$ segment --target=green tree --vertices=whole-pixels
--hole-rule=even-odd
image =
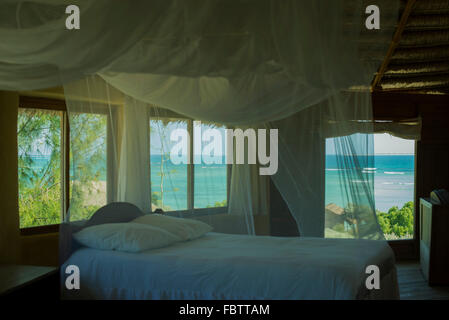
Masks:
[[[100,192],[97,187],[99,182],[106,179],[106,175],[107,119],[106,115],[83,113],[72,113],[70,116],[70,130],[71,134],[70,143],[71,150],[70,155],[70,169],[71,173],[70,192],[70,218],[72,221],[77,220],[87,219],[100,207],[106,203],[105,193],[99,194]],[[97,201],[92,200],[101,195],[104,198]]]
[[[377,212],[378,221],[385,235],[392,234],[398,237],[402,237],[413,234],[414,214],[414,204],[411,200],[410,202],[405,203],[400,210],[396,205],[389,209],[387,213],[383,212]]]
[[[227,205],[227,200],[225,199],[221,201],[217,201],[213,204],[215,205],[208,205],[207,208],[220,207],[226,207]]]
[[[61,223],[62,201],[61,168],[61,126],[63,113],[58,111],[50,111],[21,109],[18,115],[18,132],[19,196],[19,211],[21,227],[26,227],[51,224]],[[101,179],[105,168],[100,164],[105,163],[106,147],[105,139],[106,117],[92,114],[78,114],[71,117],[71,171],[71,220],[87,218],[101,206],[85,203],[86,197],[96,197],[92,194],[96,189],[94,184]]]
[[[60,168],[61,152],[61,141],[60,137],[61,131],[61,114],[57,112],[42,112],[35,110],[24,109],[19,112],[18,117],[18,149],[19,205],[20,227],[26,227],[59,223],[61,210],[61,172]]]

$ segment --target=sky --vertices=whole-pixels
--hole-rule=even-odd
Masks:
[[[161,135],[165,135],[166,137],[164,140],[164,148],[166,153],[169,153],[172,147],[179,142],[170,140],[170,135],[172,131],[176,129],[180,129],[187,130],[187,123],[170,123],[165,127],[161,126],[159,122],[155,121],[151,121],[150,124],[152,128],[150,135],[151,146],[150,153],[154,155],[158,155],[161,154],[162,145],[161,142]],[[201,135],[208,129],[216,129],[220,131],[222,139],[222,150],[216,150],[217,152],[216,156],[221,157],[225,149],[226,143],[226,136],[224,128],[216,128],[205,124],[201,124]],[[201,144],[202,148],[210,142],[201,142],[201,136],[194,135],[194,145]],[[200,153],[194,151],[195,156]]]
[[[377,154],[415,154],[414,148],[415,144],[415,141],[398,138],[386,133],[384,134],[374,134],[374,153]],[[366,135],[359,135],[353,139],[357,149],[357,143],[363,149],[365,149],[366,143]],[[332,140],[328,138],[326,145],[326,154],[335,154],[334,147]]]
[[[408,140],[397,138],[388,134],[374,134],[374,142],[375,154],[415,154],[415,140]]]
[[[415,141],[398,138],[386,133],[384,134],[374,134],[374,150],[375,154],[414,154]],[[151,134],[151,154],[160,154],[161,150],[160,136],[159,133],[161,129],[158,130],[157,127],[153,127],[153,130]],[[187,125],[184,123],[170,123],[165,130],[166,137],[165,148],[169,148],[177,143],[170,141],[170,131],[177,128],[187,129]],[[332,143],[327,143],[326,148],[326,154],[335,154]],[[364,134],[360,141],[356,139],[355,141],[359,142],[363,145],[365,142]],[[203,124],[202,127],[203,130],[210,128],[209,126]],[[219,129],[223,134],[223,138],[225,135],[223,129]],[[225,144],[225,139],[223,139],[223,147]]]

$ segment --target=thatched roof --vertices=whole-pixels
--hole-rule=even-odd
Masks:
[[[391,54],[386,57],[383,62],[384,66],[380,68],[373,81],[374,91],[408,91],[428,93],[449,93],[449,0],[401,0],[401,13],[398,20],[397,31],[399,35],[397,44],[391,43]]]
[[[340,216],[344,214],[344,209],[334,203],[331,203],[325,206],[325,208],[326,212],[334,214]]]

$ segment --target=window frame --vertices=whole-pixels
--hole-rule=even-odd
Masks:
[[[56,111],[62,112],[61,119],[61,199],[61,219],[60,223],[28,227],[23,228],[19,226],[21,235],[32,235],[58,232],[60,224],[66,219],[66,215],[70,207],[70,130],[69,115],[65,100],[59,99],[48,98],[19,95],[19,109],[30,109]],[[106,153],[107,157],[106,162],[107,166],[106,171],[107,180],[106,185],[106,199],[109,203],[113,196],[115,188],[115,173],[113,169],[116,165],[113,150],[113,146],[111,145],[113,133],[110,123],[112,120],[115,124],[117,120],[117,110],[114,108],[111,113],[106,109],[102,110],[100,109],[95,112],[91,112],[83,111],[82,113],[98,114],[107,116],[107,148]]]
[[[61,222],[57,224],[52,224],[20,228],[20,234],[25,236],[58,232],[59,226],[66,218],[66,214],[70,206],[70,132],[69,115],[65,100],[61,99],[19,95],[19,109],[30,109],[56,111],[62,112],[61,119],[61,203]],[[194,208],[194,176],[193,149],[193,119],[168,111],[156,116],[160,118],[177,118],[186,120],[190,139],[189,144],[189,148],[191,161],[187,166],[187,210],[181,210],[165,211],[164,214],[171,215],[180,215],[188,217],[227,213],[228,212],[230,189],[230,184],[232,169],[232,165],[226,164],[227,206],[222,207],[202,208]],[[111,110],[100,108],[94,112],[83,111],[82,113],[102,114],[107,116],[107,202],[110,202],[115,193],[117,176],[115,172],[116,162],[113,143],[114,133],[111,127],[111,123],[116,126],[118,119],[118,114],[119,110],[115,108]],[[155,114],[149,111],[149,120],[155,120]]]
[[[414,177],[413,182],[414,180],[413,203],[413,238],[395,239],[387,240],[391,246],[396,247],[400,250],[403,244],[407,244],[414,243],[418,239],[419,241],[419,216],[417,216],[418,209],[419,205],[419,197],[417,197],[417,171],[418,151],[417,149],[418,145],[418,141],[414,139]]]
[[[419,147],[419,140],[414,140],[414,193],[413,197],[414,205],[413,215],[414,223],[413,238],[408,239],[404,239],[386,240],[394,252],[397,259],[404,260],[411,259],[415,259],[419,253],[420,229],[419,209],[419,205],[420,197],[417,192],[418,180],[418,165],[420,152]]]
[[[23,96],[19,96],[19,109],[29,109],[53,111],[57,111],[61,112],[61,172],[61,220],[64,220],[66,211],[68,210],[69,203],[67,190],[70,190],[69,180],[66,177],[70,167],[66,160],[69,161],[68,157],[70,149],[70,143],[68,146],[66,142],[70,142],[70,132],[68,126],[67,110],[65,101],[57,99]],[[31,235],[56,232],[59,230],[59,224],[49,224],[45,225],[28,227],[23,228],[19,226],[21,235]]]
[[[150,131],[150,121],[159,120],[166,118],[181,119],[186,121],[187,125],[187,130],[189,135],[188,148],[189,163],[187,165],[187,210],[178,210],[164,211],[164,214],[171,215],[181,215],[184,217],[194,217],[215,214],[220,214],[227,213],[229,205],[230,185],[232,166],[226,163],[226,188],[227,192],[226,197],[226,201],[227,205],[223,207],[201,208],[195,208],[194,197],[195,195],[194,178],[195,173],[194,168],[195,165],[193,159],[194,156],[193,151],[194,136],[193,123],[195,120],[170,111],[162,113],[153,110],[149,112],[148,119],[148,131]],[[151,158],[151,148],[150,150],[150,160]]]
[[[108,105],[109,108],[97,108],[95,112],[83,110],[78,113],[87,114],[102,115],[106,116],[106,180],[106,202],[109,203],[114,201],[114,196],[116,192],[116,181],[117,175],[115,170],[117,160],[115,157],[113,141],[117,141],[114,135],[113,128],[111,128],[111,123],[113,123],[114,127],[117,127],[118,115],[118,110],[112,105]],[[67,146],[68,168],[66,173],[68,177],[70,172],[70,138],[69,115],[68,111],[66,111],[67,125]],[[70,177],[68,179],[68,185],[67,195],[69,198],[70,192]],[[69,205],[66,209],[68,212]],[[77,113],[76,111],[72,112]]]
[[[419,240],[419,215],[417,215],[419,204],[419,198],[417,195],[417,181],[418,173],[417,169],[418,157],[418,140],[414,140],[414,175],[413,179],[414,183],[413,202],[413,237],[411,238],[398,239],[386,240],[391,247],[398,256],[402,258],[414,257],[414,255],[409,253],[412,246],[416,246],[416,244]],[[385,132],[374,132],[371,134],[380,134]],[[326,142],[324,142],[324,153],[326,156],[325,146]],[[324,206],[326,206],[325,200],[323,202]],[[416,252],[416,247],[412,249]],[[401,138],[401,139],[408,140],[408,139]],[[325,173],[323,178],[325,180]],[[324,166],[325,169],[325,163]],[[325,181],[324,184],[325,187]]]

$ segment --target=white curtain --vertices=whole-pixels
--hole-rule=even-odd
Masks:
[[[126,97],[124,102],[123,111],[123,129],[118,176],[118,188],[117,201],[129,202],[135,204],[144,212],[151,212],[151,181],[149,160],[150,150],[148,114],[148,107],[143,103],[130,98]]]
[[[365,27],[365,8],[372,3],[362,0],[311,1],[307,0],[157,1],[69,1],[81,7],[81,30],[65,31],[65,2],[53,0],[35,1],[23,3],[7,1],[0,5],[0,88],[18,90],[43,88],[63,84],[70,114],[84,108],[102,108],[108,124],[108,134],[114,142],[108,143],[108,166],[114,168],[111,179],[118,200],[128,200],[148,209],[148,169],[144,159],[148,155],[147,122],[137,115],[154,105],[183,117],[231,126],[241,125],[279,130],[279,168],[272,178],[296,221],[302,236],[339,236],[359,238],[382,238],[375,215],[372,177],[363,172],[371,165],[373,153],[369,132],[373,132],[369,84],[388,47],[397,17],[398,2],[387,0],[376,1],[381,13],[381,29],[368,31]],[[338,164],[339,184],[348,230],[339,235],[325,230],[326,148],[327,143],[333,143],[333,154]],[[235,193],[231,192],[231,203],[250,204],[249,208],[241,207],[240,223],[228,223],[229,228],[243,228],[252,234],[256,203],[255,177],[250,169],[243,167],[234,169],[232,176]],[[86,76],[84,89],[77,94],[73,80]],[[362,122],[362,128],[354,130],[356,121]],[[222,219],[229,221],[230,213]]]
[[[242,164],[244,165],[232,165],[232,172],[230,196],[229,213],[234,214],[242,214],[242,212],[250,212],[250,216],[267,215],[269,211],[269,205],[268,201],[269,193],[269,177],[260,175],[259,170],[260,166],[256,165]],[[241,196],[242,193],[245,196]]]

